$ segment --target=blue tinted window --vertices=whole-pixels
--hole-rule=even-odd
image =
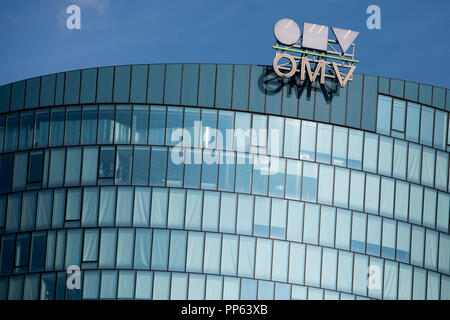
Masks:
[[[433,141],[432,140],[433,136],[434,118],[434,110],[431,108],[427,108],[429,107],[422,106],[421,120],[420,131],[420,143],[423,144],[427,145],[432,146]]]
[[[383,134],[390,135],[391,124],[392,104],[392,98],[380,95],[378,98],[378,102],[377,125],[377,132]]]
[[[199,64],[184,64],[183,67],[182,91],[181,98],[181,105],[197,105],[198,78],[199,76]]]
[[[97,136],[97,128],[98,108],[95,106],[89,106],[83,108],[82,121],[81,144],[95,144]]]
[[[150,180],[150,185],[159,186],[165,186],[166,180],[166,175],[167,153],[167,149],[165,148],[153,147],[151,153],[151,157]]]
[[[302,200],[315,202],[317,195],[317,185],[318,169],[318,165],[314,163],[304,162],[303,172],[302,193]]]
[[[20,135],[19,142],[19,150],[28,149],[32,147],[33,139],[34,124],[35,118],[34,111],[31,111],[27,112],[22,112],[21,115]]]
[[[104,103],[112,102],[113,81],[114,71],[114,67],[105,67],[103,68],[99,68],[98,71],[97,94],[97,102]]]
[[[4,150],[6,152],[14,151],[17,150],[17,147],[19,135],[19,116],[18,112],[13,114],[9,114],[6,119],[6,134]]]
[[[111,144],[113,141],[114,124],[114,120],[115,114],[113,106],[100,106],[99,116],[98,131],[98,139],[97,144]]]
[[[81,79],[81,86],[80,103],[94,103],[95,101],[96,86],[97,78],[97,70],[96,68],[94,69],[90,69],[82,70]]]
[[[118,147],[117,150],[116,173],[115,171],[115,183],[118,184],[126,185],[130,184],[131,180],[132,157],[133,148],[129,147]]]
[[[133,65],[132,68],[131,90],[130,95],[130,102],[135,103],[143,103],[146,101],[147,87],[148,65]]]
[[[147,142],[149,122],[149,108],[146,106],[133,106],[133,118],[132,139],[131,143],[138,144],[146,144]]]
[[[130,142],[131,128],[131,112],[132,114],[131,106],[117,106],[116,110],[115,125],[115,132],[114,130],[115,140],[114,138],[116,144],[127,144]]]
[[[113,102],[128,102],[129,100],[130,81],[131,67],[129,66],[115,66],[114,85],[114,97]]]
[[[65,142],[65,145],[72,145],[79,144],[80,137],[81,115],[81,108],[79,107],[72,107],[67,109],[66,116]]]
[[[210,64],[201,64],[200,67],[199,93],[198,102],[198,106],[207,106],[211,107],[214,106],[215,81],[216,75],[216,65]]]
[[[150,112],[149,135],[149,144],[156,145],[164,145],[165,130],[166,116],[166,108],[158,106],[151,106]]]

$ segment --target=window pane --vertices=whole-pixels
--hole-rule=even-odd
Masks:
[[[146,106],[133,106],[133,118],[132,139],[132,143],[137,144],[146,144],[147,142],[148,129],[149,115],[149,108]]]
[[[47,146],[48,142],[49,132],[49,128],[50,114],[49,110],[38,110],[36,113],[36,122],[35,126],[34,143],[34,147],[43,147]]]
[[[388,137],[380,136],[380,140],[379,151],[378,151],[380,155],[378,163],[378,173],[382,175],[392,176],[392,163],[393,143],[393,139]]]
[[[115,127],[115,144],[126,144],[130,143],[131,125],[131,106],[117,106],[116,110]]]
[[[100,159],[99,178],[113,178],[114,176],[115,160],[115,148],[113,147],[102,147],[100,153]]]
[[[72,107],[67,109],[66,116],[65,140],[65,145],[74,145],[79,144],[80,137],[81,115],[81,107]]]
[[[150,112],[149,135],[149,144],[156,145],[164,145],[165,130],[166,116],[166,108],[159,106],[151,106]]]
[[[378,148],[378,135],[369,133],[365,133],[364,150],[364,171],[366,171],[376,173],[377,164]]]
[[[112,144],[113,141],[114,123],[115,114],[113,106],[100,106],[99,116],[98,131],[98,135],[97,144]]]
[[[366,231],[366,223],[367,215],[362,213],[357,212],[353,212],[352,227],[352,233],[351,250],[354,251],[358,252],[365,253]]]
[[[381,225],[382,219],[379,217],[371,215],[368,215],[367,239],[367,254],[378,256],[380,256],[381,232]]]
[[[136,229],[136,237],[134,251],[134,269],[150,269],[150,262],[152,242],[152,230],[146,229]]]
[[[397,131],[404,132],[405,130],[405,116],[406,102],[402,100],[400,100],[394,99],[393,109],[392,122],[392,129]]]
[[[418,142],[419,132],[420,109],[420,106],[414,103],[408,102],[407,113],[406,134],[406,139],[414,142]]]
[[[6,134],[4,150],[6,152],[14,151],[17,150],[18,139],[19,135],[19,116],[18,112],[13,114],[9,114],[7,117],[6,122]]]
[[[254,273],[255,254],[255,250],[256,238],[250,237],[240,237],[239,254],[239,264],[238,268],[239,276],[244,277],[253,277]]]
[[[307,243],[314,244],[318,244],[319,224],[320,206],[306,203],[305,205],[304,228],[304,237],[303,241]]]
[[[320,225],[320,245],[322,245],[330,247],[334,247],[335,233],[336,210],[337,209],[325,206],[321,206]]]
[[[294,158],[298,159],[299,155],[300,133],[300,120],[292,119],[286,119],[286,125],[284,145],[284,156],[290,158]]]
[[[167,148],[153,147],[151,153],[151,157],[150,180],[150,185],[159,186],[165,186],[166,180],[166,174],[167,152]]]
[[[82,121],[81,144],[95,144],[97,135],[97,126],[98,110],[97,106],[88,106],[83,108]]]
[[[397,178],[404,179],[406,179],[406,175],[407,155],[407,142],[400,140],[395,139],[394,144],[394,148],[393,169],[393,176]]]
[[[314,163],[304,162],[303,174],[302,191],[302,200],[315,202],[317,194],[317,181],[318,169],[318,165]]]
[[[427,108],[429,107],[422,106],[421,121],[420,130],[420,143],[423,144],[427,145],[432,146],[433,131],[434,125],[434,110],[431,108]]]
[[[302,162],[293,160],[287,160],[286,181],[286,193],[285,197],[290,199],[300,200],[301,180],[302,174]],[[319,192],[319,200],[320,198],[320,191]],[[320,190],[320,185],[318,189]]]
[[[334,126],[333,139],[333,165],[346,166],[347,158],[347,143],[348,139],[347,137],[348,133],[348,129]],[[349,158],[350,156],[350,152],[351,148],[349,151]]]
[[[307,160],[314,161],[315,157],[316,135],[316,123],[307,121],[302,121],[301,143],[300,158]]]
[[[319,162],[326,163],[330,163],[331,155],[331,140],[332,126],[319,123],[318,125],[317,148],[317,157],[316,161]]]
[[[150,152],[150,147],[135,147],[134,151],[133,160],[133,185],[147,185],[148,183],[149,170]]]
[[[348,167],[351,168],[361,170],[362,168],[362,154],[363,136],[363,132],[355,130],[350,129],[349,135],[349,139],[348,162]],[[334,147],[340,147],[338,146],[334,145]]]
[[[19,144],[19,150],[21,150],[28,149],[32,147],[33,140],[34,122],[35,114],[34,116],[34,111],[30,111],[26,112],[22,112],[21,115],[20,135]]]
[[[378,101],[377,126],[377,133],[381,133],[383,134],[390,135],[391,116],[392,112],[392,99],[393,98],[380,95],[379,94]]]
[[[349,170],[347,169],[340,168],[336,168],[335,173],[334,197],[334,204],[335,206],[344,207],[344,208],[348,207],[348,201],[349,195],[348,197],[349,183]]]

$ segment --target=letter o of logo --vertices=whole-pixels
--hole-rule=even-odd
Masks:
[[[273,67],[276,74],[281,77],[288,78],[292,77],[295,73],[297,69],[297,65],[295,59],[291,55],[284,53],[280,54],[277,54],[274,59],[273,62]],[[278,61],[283,58],[287,59],[291,62],[292,68],[288,73],[285,73],[281,72],[278,66]]]

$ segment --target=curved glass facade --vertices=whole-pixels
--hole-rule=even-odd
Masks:
[[[251,65],[170,64],[107,67],[74,71],[35,78],[0,87],[0,299],[388,299],[450,299],[450,239],[449,232],[450,186],[449,158],[450,142],[448,89],[359,74],[343,89],[330,81],[324,85],[279,80],[268,67]],[[80,268],[79,286],[72,288],[67,281],[73,274],[65,272],[73,266]]]

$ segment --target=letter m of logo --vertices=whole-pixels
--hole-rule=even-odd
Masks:
[[[317,64],[313,74],[312,72],[310,64],[310,60],[306,57],[302,57],[301,60],[301,71],[300,78],[301,80],[305,80],[305,72],[307,69],[309,79],[311,83],[315,82],[316,79],[320,71],[320,83],[324,85],[325,75],[325,69],[326,65],[324,60],[320,60]]]

